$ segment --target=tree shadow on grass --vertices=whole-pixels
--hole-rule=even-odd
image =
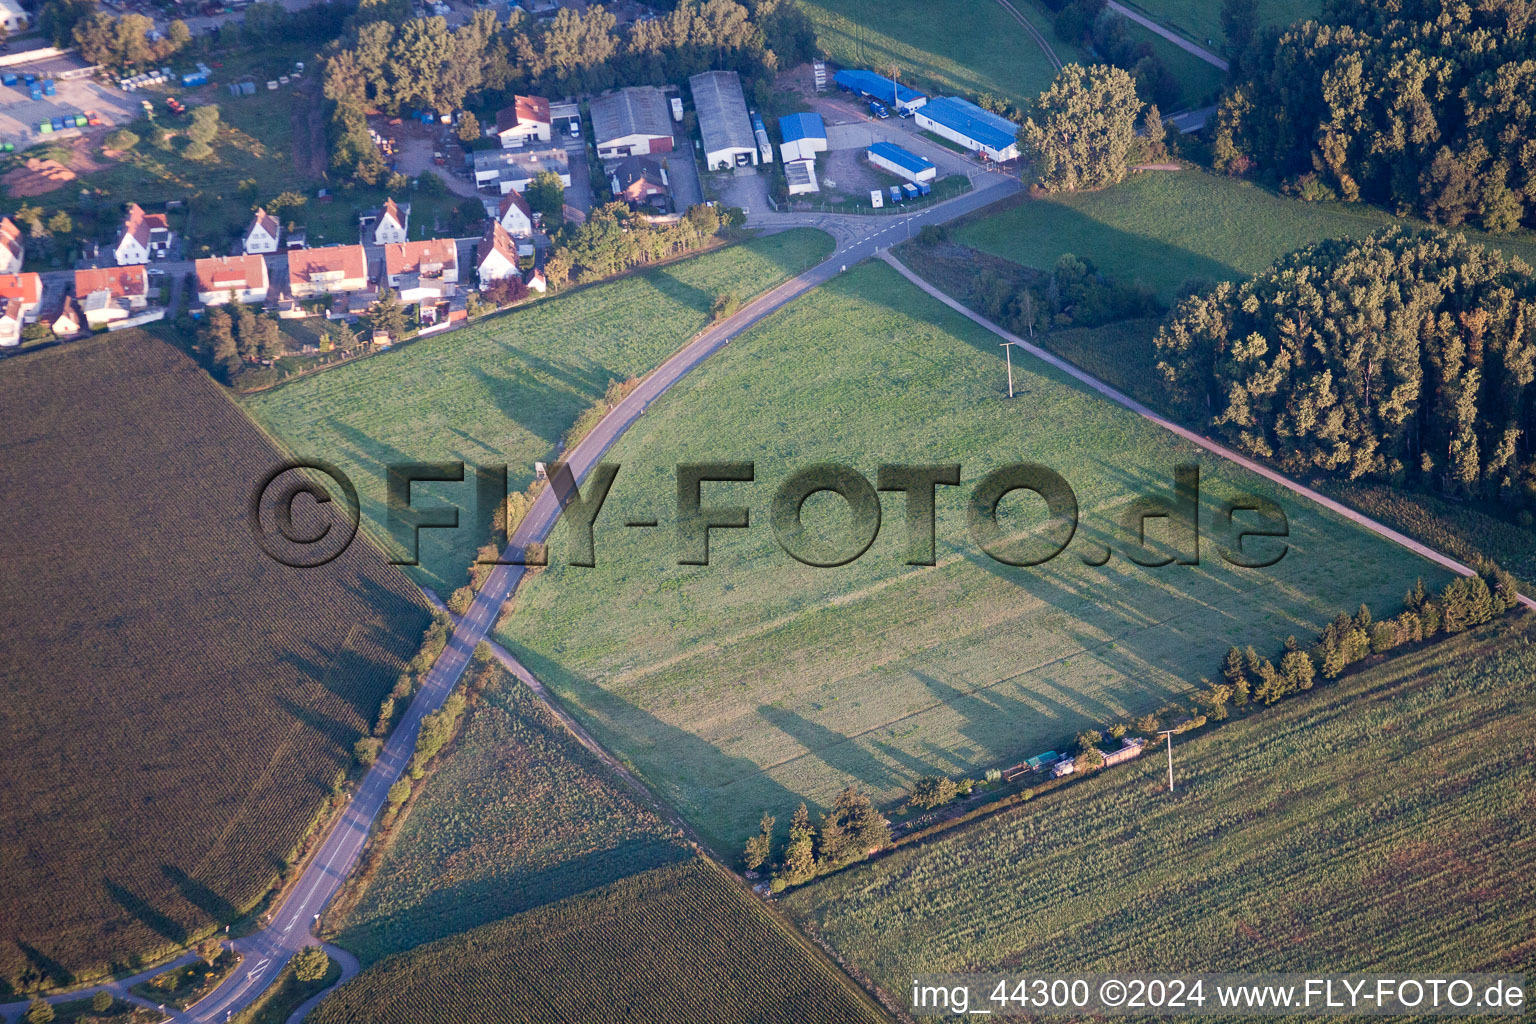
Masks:
[[[175,944],[183,945],[188,941],[189,935],[184,925],[124,886],[106,878],[102,883],[110,899],[159,936]]]
[[[172,865],[162,864],[161,871],[187,901],[195,906],[216,922],[230,922],[238,916],[237,908],[221,895],[203,883],[193,878],[180,868]]]

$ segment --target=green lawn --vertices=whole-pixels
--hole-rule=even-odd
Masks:
[[[1026,105],[1048,87],[1056,71],[1041,48],[996,0],[983,0],[947,6],[940,15],[932,6],[908,0],[880,3],[869,0],[802,0],[816,27],[819,44],[838,65],[879,69],[894,60],[901,68],[901,79],[924,91],[954,92],[971,98],[985,93]],[[1014,5],[1041,31],[1064,62],[1085,59],[1078,49],[1054,37],[1049,11],[1028,0],[1021,0]]]
[[[831,237],[808,229],[770,236],[545,301],[465,329],[322,372],[250,398],[245,405],[257,421],[298,455],[331,460],[349,474],[358,488],[370,532],[384,542],[385,465],[397,462],[459,460],[478,465],[507,464],[512,488],[524,488],[532,478],[534,461],[552,459],[563,435],[580,413],[600,399],[610,382],[646,373],[708,323],[714,297],[731,291],[746,299],[827,256]],[[444,596],[462,584],[477,547],[487,539],[489,523],[474,521],[474,484],[416,485],[416,507],[448,502],[461,508],[461,530],[422,530],[422,565],[407,570],[414,580]]]
[[[1287,498],[1290,552],[1273,570],[1236,570],[1218,559],[1208,530],[1202,567],[1132,568],[1116,525],[1130,497],[1168,492],[1175,463],[1198,458],[1194,448],[1026,358],[1013,359],[1019,399],[1003,399],[1004,370],[994,338],[909,286],[881,263],[859,267],[774,315],[699,369],[689,384],[663,397],[619,443],[609,458],[623,467],[598,523],[596,569],[564,566],[565,532],[554,534],[551,567],[525,586],[501,635],[606,744],[632,763],[721,849],[733,854],[765,808],[785,817],[801,798],[823,806],[849,781],[891,800],[917,775],[968,774],[1048,748],[1085,727],[1158,707],[1213,673],[1230,643],[1275,647],[1286,634],[1309,632],[1341,606],[1393,607],[1417,574],[1439,580],[1431,565]],[[965,488],[941,488],[936,568],[906,567],[904,514],[897,495],[885,501],[886,527],[864,557],[838,570],[803,567],[778,550],[766,517],[772,490],[794,470],[822,460],[845,462],[872,477],[881,462],[960,462]],[[1045,567],[1015,570],[983,556],[965,530],[964,495],[986,471],[1024,458],[1049,465],[1070,480],[1084,513],[1073,549]],[[709,484],[704,504],[751,504],[753,529],[714,532],[710,567],[679,566],[672,534],[678,462],[755,459],[756,484]],[[1201,457],[1206,502],[1269,486],[1224,463]],[[1102,569],[1081,560],[1108,541],[1120,552]],[[834,522],[841,503],[823,494],[806,505]],[[1010,499],[1009,529],[1024,529],[1023,499]],[[659,517],[658,531],[624,529],[626,519]]]
[[[1163,25],[1202,45],[1212,48],[1217,54],[1222,54],[1225,39],[1220,20],[1221,0],[1122,0],[1126,6],[1136,9]],[[1260,21],[1265,25],[1284,25],[1316,16],[1322,7],[1320,0],[1266,0],[1256,6]]]
[[[1176,796],[1167,795],[1162,750],[979,822],[789,893],[783,904],[901,1001],[913,974],[950,971],[1114,972],[1302,971],[1527,973],[1535,966],[1536,825],[1530,798],[1536,790],[1536,644],[1536,625],[1524,621],[1499,623],[1383,664],[1175,744]]]
[[[484,690],[467,715],[461,738],[424,785],[358,900],[347,913],[335,941],[354,951],[366,966],[387,954],[429,942],[659,866],[687,858],[689,852],[677,835],[573,738],[547,707],[498,665],[472,668],[471,690]]]
[[[1104,273],[1123,281],[1142,280],[1168,300],[1181,282],[1191,278],[1239,279],[1261,271],[1281,255],[1326,238],[1367,234],[1392,223],[1409,223],[1367,206],[1303,203],[1241,181],[1190,169],[1178,172],[1146,172],[1106,190],[1038,200],[1027,200],[970,221],[955,233],[956,240],[1031,267],[1049,270],[1066,251],[1093,260]],[[1512,237],[1468,235],[1536,264],[1536,241],[1528,231]]]

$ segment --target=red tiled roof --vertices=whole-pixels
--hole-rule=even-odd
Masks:
[[[518,257],[509,234],[498,221],[492,221],[490,227],[480,241],[477,248],[477,266],[482,265],[493,250],[499,252],[516,268],[518,261]]]
[[[36,273],[0,275],[0,298],[20,300],[28,304],[35,304],[41,301],[42,285],[40,275]]]
[[[145,265],[79,270],[75,271],[75,296],[82,297],[106,288],[114,296],[120,298],[147,294],[147,274]]]
[[[9,217],[0,217],[0,243],[14,256],[19,257],[22,253],[24,244],[21,240],[21,231]]]
[[[384,248],[385,273],[392,276],[404,273],[419,273],[422,264],[440,264],[443,268],[457,268],[457,247],[453,239],[436,239],[423,241],[387,244]]]
[[[496,129],[499,134],[516,127],[520,124],[540,124],[547,125],[551,123],[549,102],[546,98],[517,95],[514,99],[514,105],[498,111],[496,119]]]
[[[403,229],[404,227],[404,219],[401,215],[398,207],[392,198],[387,198],[384,205],[381,221],[386,218],[391,219]]]
[[[195,262],[198,292],[206,292],[242,289],[259,289],[267,286],[268,280],[265,261],[260,255],[238,256],[200,259]]]
[[[515,206],[531,221],[532,217],[531,208],[522,195],[514,191],[503,197],[498,209],[498,221],[504,218],[508,210]]]
[[[337,271],[341,271],[346,279],[367,279],[367,262],[363,247],[359,245],[343,245],[290,251],[288,255],[290,279],[307,281],[314,274]]]
[[[22,303],[19,299],[11,298],[3,301],[3,305],[0,305],[0,309],[3,309],[3,318],[20,323],[22,319]]]
[[[148,214],[135,203],[130,203],[128,209],[121,238],[131,235],[142,245],[148,247],[151,230],[157,228],[168,230],[168,222],[165,214]]]
[[[266,213],[265,208],[258,208],[254,213],[253,221],[247,232],[247,238],[258,225],[276,241],[279,233],[279,223],[276,218]]]

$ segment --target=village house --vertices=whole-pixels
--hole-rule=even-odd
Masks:
[[[531,208],[522,195],[516,192],[512,192],[503,197],[498,208],[497,221],[510,236],[528,236],[532,234],[533,229]]]
[[[543,97],[514,96],[514,105],[499,110],[496,117],[495,132],[503,148],[518,148],[533,142],[550,142],[552,124],[549,101]]]
[[[152,258],[164,258],[174,242],[175,235],[169,228],[166,216],[162,214],[147,214],[137,203],[129,203],[126,216],[114,250],[117,265],[121,267],[145,264]]]
[[[243,252],[247,254],[260,254],[278,251],[280,229],[278,220],[269,214],[262,208],[257,208],[243,242]]]
[[[654,157],[630,156],[613,165],[609,171],[610,185],[615,198],[625,202],[632,208],[648,207],[663,212],[670,212],[671,198],[668,174],[664,165]]]
[[[389,286],[397,290],[400,300],[406,303],[432,301],[455,294],[458,275],[457,243],[452,239],[430,240],[386,245],[384,249],[384,275]]]
[[[148,303],[148,278],[146,266],[140,265],[78,270],[74,274],[74,294],[85,316],[88,327],[95,328],[132,315],[133,311],[144,309]]]
[[[477,247],[477,267],[479,286],[483,291],[498,281],[520,277],[518,259],[511,237],[500,222],[492,221]]]
[[[69,338],[81,333],[88,328],[88,321],[79,301],[73,296],[65,296],[61,310],[51,324],[54,334],[61,338]]]
[[[407,234],[410,210],[410,204],[406,204],[402,207],[396,204],[392,198],[387,199],[374,227],[374,244],[381,245],[404,243],[407,239]]]
[[[9,347],[20,344],[23,325],[37,321],[42,295],[42,283],[40,275],[36,273],[8,274],[0,276],[0,346]]]
[[[25,248],[21,232],[17,225],[8,217],[0,217],[0,274],[15,274],[20,272],[24,262]]]
[[[267,300],[269,289],[269,276],[266,261],[261,255],[246,255],[241,256],[200,259],[195,262],[198,298],[203,305],[218,305],[232,302],[243,303],[259,303]]]
[[[288,258],[290,290],[295,299],[303,300],[323,295],[343,295],[367,290],[369,284],[366,254],[361,245],[342,245],[290,251]]]

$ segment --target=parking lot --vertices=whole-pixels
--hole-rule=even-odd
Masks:
[[[61,133],[42,134],[38,130],[38,122],[93,112],[108,126],[130,122],[136,115],[137,103],[125,93],[88,77],[69,80],[58,77],[66,72],[83,67],[81,62],[70,57],[58,57],[38,62],[4,67],[3,72],[17,74],[21,80],[14,86],[0,86],[0,142],[10,142],[19,150],[53,139],[67,140],[79,136],[81,129],[72,126]],[[29,72],[40,79],[54,78],[56,94],[33,100],[23,82]]]

